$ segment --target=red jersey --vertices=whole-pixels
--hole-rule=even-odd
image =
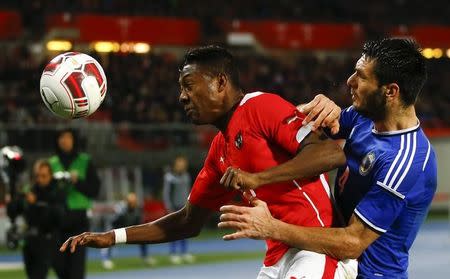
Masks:
[[[217,210],[223,205],[228,204],[240,191],[225,189],[219,182],[225,171],[230,166],[252,173],[260,172],[283,163],[293,158],[297,153],[303,139],[310,131],[309,126],[302,126],[304,116],[291,104],[277,95],[259,92],[246,94],[234,112],[224,133],[220,132],[215,136],[204,164],[194,183],[189,199],[190,203],[200,207]],[[260,186],[255,191],[258,198],[266,202],[273,217],[291,224],[314,227],[321,226],[329,227],[332,223],[332,205],[329,195],[329,190],[325,179],[323,175],[306,180],[297,180]],[[266,266],[274,265],[290,247],[285,244],[277,241],[267,240],[267,250],[264,262]]]

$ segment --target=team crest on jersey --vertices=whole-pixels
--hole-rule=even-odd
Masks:
[[[241,149],[242,145],[243,145],[243,141],[242,132],[240,131],[236,134],[235,139],[235,145],[237,149]]]
[[[367,153],[364,158],[363,158],[359,167],[359,172],[362,176],[366,176],[369,173],[373,166],[376,158],[375,159],[375,154],[372,150],[371,152]]]

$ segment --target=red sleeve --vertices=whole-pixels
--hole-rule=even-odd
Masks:
[[[311,129],[309,125],[303,126],[302,121],[306,116],[297,110],[295,106],[285,100],[278,95],[265,93],[249,101],[250,110],[252,111],[252,117],[255,123],[265,138],[280,146],[291,154],[293,155],[297,153],[303,139],[310,133]]]
[[[234,190],[228,190],[221,186],[219,182],[223,174],[217,166],[218,157],[217,149],[219,144],[220,136],[218,133],[212,143],[203,167],[197,176],[188,199],[190,203],[197,206],[215,211],[218,211],[221,206],[227,204],[238,193]]]

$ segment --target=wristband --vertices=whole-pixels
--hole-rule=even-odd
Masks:
[[[122,228],[118,229],[114,229],[115,239],[115,244],[120,244],[128,242],[127,241],[127,237],[126,230],[125,228]]]

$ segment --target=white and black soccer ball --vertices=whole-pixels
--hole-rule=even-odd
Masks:
[[[107,80],[103,69],[99,63],[92,57],[83,53],[71,52],[67,52],[57,56],[50,61],[45,68],[41,76],[40,83],[40,93],[43,100],[48,109],[56,115],[66,119],[80,118],[88,116],[95,112],[103,101],[105,97],[107,89]]]

